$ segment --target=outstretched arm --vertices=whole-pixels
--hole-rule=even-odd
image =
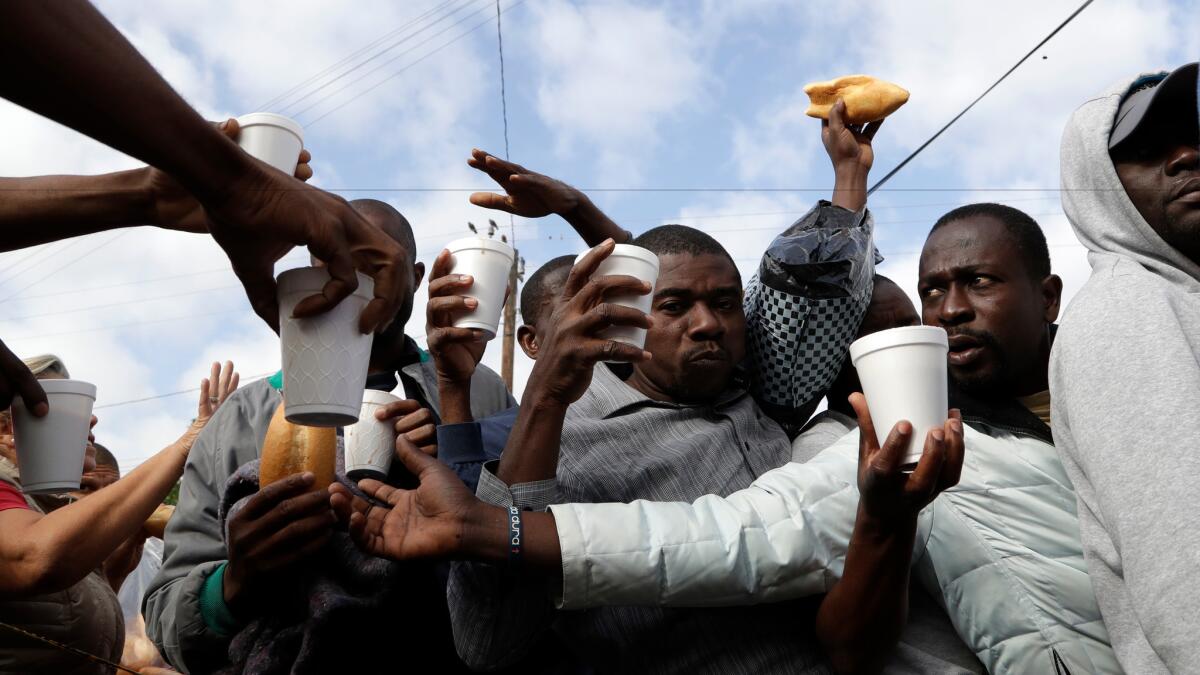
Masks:
[[[588,246],[596,246],[608,239],[627,244],[633,235],[619,226],[605,214],[581,191],[561,181],[529,170],[520,165],[496,157],[476,148],[468,162],[470,166],[486,173],[505,191],[505,195],[479,191],[470,196],[471,203],[482,207],[500,210],[527,218],[538,218],[554,213],[565,219],[584,240]]]
[[[357,289],[356,268],[375,278],[374,299],[363,312],[359,326],[365,333],[391,321],[408,290],[411,277],[403,247],[371,225],[338,197],[306,186],[248,156],[189,107],[131,45],[92,5],[84,0],[64,0],[48,3],[29,0],[0,3],[0,58],[8,67],[0,83],[0,96],[75,129],[167,172],[206,207],[212,235],[226,252],[257,313],[274,328],[279,318],[272,264],[294,246],[306,244],[326,265],[332,277],[321,293],[299,303],[296,316],[308,316],[328,310]]]
[[[899,470],[913,427],[906,422],[897,425],[880,447],[863,395],[855,393],[851,398],[860,426],[858,482],[861,496],[842,576],[822,601],[815,628],[835,669],[845,673],[877,672],[887,661],[905,626],[908,612],[908,592],[912,554],[919,512],[940,492],[957,483],[963,460],[961,417],[953,410],[944,429],[929,432],[921,461],[910,475]]]

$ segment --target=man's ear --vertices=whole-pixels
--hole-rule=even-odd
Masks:
[[[413,266],[413,287],[414,292],[421,284],[425,275],[426,269],[423,262],[416,262]]]
[[[1052,274],[1044,278],[1041,283],[1044,305],[1044,317],[1047,323],[1054,323],[1057,319],[1060,313],[1063,282],[1059,276]]]
[[[517,340],[521,348],[530,359],[536,360],[539,347],[537,341],[536,333],[534,329],[527,325],[521,325],[517,331]]]

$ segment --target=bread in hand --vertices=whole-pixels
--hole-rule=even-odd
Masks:
[[[145,533],[150,537],[163,538],[167,524],[174,512],[175,507],[167,504],[160,504],[143,526]]]
[[[265,437],[260,459],[259,478],[260,488],[293,474],[311,472],[316,476],[311,490],[326,490],[334,480],[337,438],[335,427],[311,427],[294,424],[286,420],[282,403],[274,413]]]
[[[861,124],[881,120],[892,113],[908,101],[910,92],[894,84],[866,75],[851,75],[824,82],[806,84],[804,90],[810,99],[810,106],[805,113],[809,116],[828,120],[830,110],[840,97],[845,103],[846,109],[844,121],[849,124]]]

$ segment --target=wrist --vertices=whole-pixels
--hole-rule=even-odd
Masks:
[[[875,513],[865,506],[860,505],[857,516],[854,534],[869,543],[884,545],[897,541],[910,540],[915,536],[918,518],[918,514],[910,514],[897,511],[885,514]]]
[[[832,202],[834,205],[842,207],[854,212],[861,210],[866,205],[867,177],[867,172],[860,166],[856,164],[852,165],[835,165],[835,183]]]
[[[462,524],[462,535],[459,540],[457,553],[463,558],[493,563],[504,563],[509,553],[508,536],[508,519],[506,509],[477,499],[467,511]]]

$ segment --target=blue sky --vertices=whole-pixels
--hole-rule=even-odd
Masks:
[[[887,122],[876,141],[876,177],[883,174],[986,87],[1075,8],[1076,2],[791,2],[776,0],[641,2],[634,0],[503,0],[509,140],[514,161],[593,191],[594,201],[635,233],[669,221],[707,229],[728,247],[748,277],[773,234],[827,193],[832,180],[815,121],[804,116],[804,83],[863,71],[908,87],[913,99]],[[100,2],[100,7],[194,106],[212,119],[248,112],[424,13],[426,18],[391,39],[408,39],[330,86],[313,83],[273,110],[293,114],[328,96],[328,100],[295,116],[306,125],[306,146],[315,154],[316,184],[390,201],[413,221],[422,261],[490,214],[467,204],[467,192],[372,191],[365,188],[486,188],[489,182],[464,164],[472,146],[503,153],[494,5],[488,0],[332,3],[305,1],[174,0],[166,3]],[[101,406],[193,388],[214,358],[233,358],[246,377],[271,372],[278,366],[278,341],[253,316],[217,248],[203,238],[142,228],[0,256],[0,334],[20,355],[59,352],[75,376],[99,384]],[[1086,279],[1087,263],[1058,205],[1058,142],[1065,119],[1079,103],[1124,76],[1194,61],[1200,53],[1197,1],[1101,0],[1092,6],[872,199],[879,247],[888,259],[881,270],[914,293],[916,253],[935,217],[959,204],[989,199],[1022,208],[1042,222],[1069,296]],[[96,172],[136,166],[136,162],[8,104],[0,104],[0,118],[9,132],[0,165],[3,175]],[[191,393],[101,409],[97,434],[129,468],[180,434],[195,408]],[[517,242],[530,270],[549,258],[582,246],[562,220],[516,221]],[[734,188],[738,191],[657,191],[650,188]],[[420,336],[424,322],[414,319],[408,332]],[[518,359],[518,385],[530,367]],[[301,264],[299,251],[283,267]],[[342,88],[379,65],[378,71]]]

